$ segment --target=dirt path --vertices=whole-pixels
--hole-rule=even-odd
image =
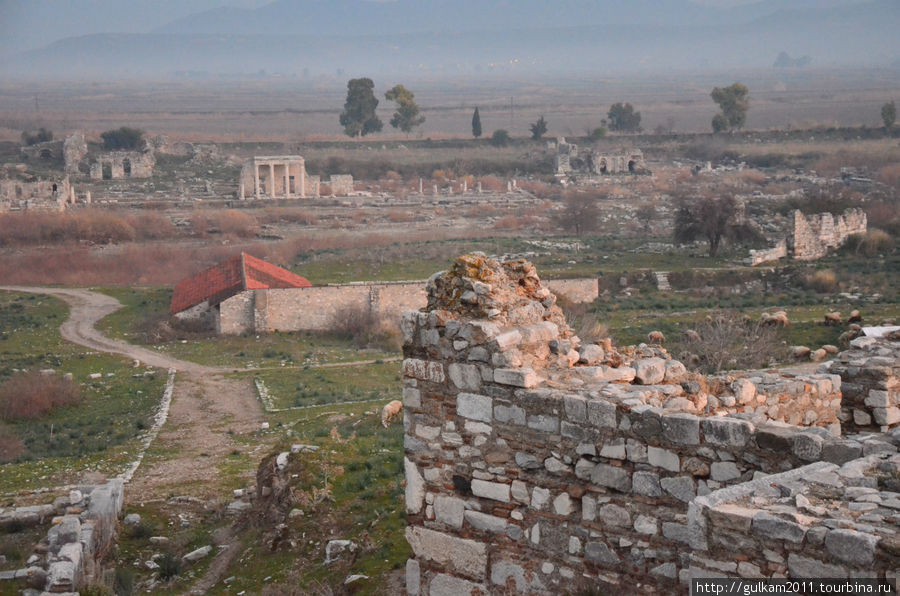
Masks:
[[[232,450],[239,448],[235,440],[237,436],[259,428],[262,412],[250,379],[228,379],[223,374],[234,370],[226,367],[212,367],[184,361],[141,347],[108,338],[95,328],[96,322],[123,306],[110,296],[81,289],[71,289],[12,286],[0,286],[0,290],[47,294],[65,300],[71,307],[69,317],[60,328],[61,336],[68,341],[96,350],[124,355],[149,365],[178,371],[168,419],[151,449],[163,455],[147,458],[135,474],[126,491],[126,500],[133,501],[163,497],[171,493],[207,497],[215,495],[220,465]]]

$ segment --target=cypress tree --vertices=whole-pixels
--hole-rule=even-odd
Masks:
[[[473,137],[478,138],[482,135],[482,128],[480,116],[478,107],[476,107],[472,119],[472,131]]]

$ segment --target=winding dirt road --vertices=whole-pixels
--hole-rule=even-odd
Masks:
[[[0,290],[46,294],[62,299],[70,306],[69,318],[60,326],[61,336],[67,340],[94,350],[126,356],[151,366],[178,370],[168,419],[151,449],[159,455],[147,458],[131,480],[125,497],[130,501],[141,501],[165,496],[171,493],[209,498],[216,496],[221,464],[230,452],[243,447],[234,440],[240,435],[258,429],[263,418],[261,408],[250,380],[229,378],[223,374],[234,369],[206,366],[181,360],[105,336],[94,327],[99,320],[122,307],[115,298],[88,290],[17,286],[0,286]]]

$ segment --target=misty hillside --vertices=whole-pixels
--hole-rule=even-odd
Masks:
[[[99,34],[69,38],[7,60],[4,69],[8,74],[23,75],[39,72],[52,76],[161,76],[190,70],[214,76],[264,72],[288,75],[381,74],[429,73],[456,74],[503,72],[518,74],[562,74],[589,70],[603,73],[771,66],[779,51],[812,57],[814,66],[887,65],[900,57],[895,25],[900,21],[900,1],[878,0],[849,5],[803,0],[787,3],[773,0],[727,9],[709,9],[685,0],[635,0],[623,4],[610,0],[562,0],[550,4],[541,0],[454,0],[375,2],[360,0],[278,0],[259,9],[216,9],[181,18],[145,34]]]

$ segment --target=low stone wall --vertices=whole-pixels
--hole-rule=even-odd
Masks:
[[[122,509],[124,497],[124,481],[119,477],[99,486],[82,486],[70,491],[68,496],[57,498],[52,505],[40,506],[0,513],[0,519],[26,516],[30,521],[33,517],[35,522],[55,514],[43,548],[37,549],[44,552],[43,558],[30,557],[27,568],[0,572],[0,579],[24,579],[31,587],[53,593],[67,593],[76,591],[99,576],[99,564],[116,538],[117,520]]]
[[[840,408],[840,378],[833,374],[803,375],[755,374],[724,380],[691,375],[660,348],[645,346],[617,351],[610,344],[582,344],[565,323],[552,295],[541,283],[531,265],[523,262],[500,264],[477,254],[462,257],[450,272],[429,281],[428,305],[423,311],[406,313],[403,318],[406,505],[408,516],[407,538],[415,556],[407,562],[408,593],[441,595],[576,592],[588,588],[619,593],[683,593],[682,583],[703,575],[705,567],[691,558],[699,543],[690,524],[697,499],[750,482],[766,474],[780,474],[819,460],[842,464],[873,453],[896,453],[900,438],[869,434],[840,438],[835,418]],[[807,427],[783,423],[781,407],[791,410],[787,418]],[[884,564],[900,565],[896,552]]]
[[[767,249],[758,249],[760,250],[751,249],[749,258],[745,260],[745,264],[751,266],[755,266],[760,264],[779,260],[788,256],[787,242],[785,238],[776,243],[774,247]]]
[[[841,465],[821,462],[721,490],[693,500],[689,514],[689,532],[692,550],[688,573],[691,577],[798,578],[878,578],[897,588],[900,573],[897,565],[900,547],[900,455],[878,454]]]
[[[275,331],[326,331],[332,328],[336,317],[343,310],[354,308],[369,309],[380,317],[399,318],[403,311],[422,308],[426,305],[426,281],[410,281],[405,282],[357,283],[290,289],[253,290],[243,292],[220,303],[216,326],[219,334],[264,333]],[[563,293],[575,303],[592,302],[598,297],[597,279],[565,279],[548,281],[548,286]],[[200,315],[192,313],[195,318]]]
[[[869,337],[859,337],[850,342],[851,349],[838,355],[838,358],[830,363],[828,371],[841,376],[843,391],[843,418],[845,427],[868,431],[886,430],[900,425],[900,357],[900,344],[882,341]]]

